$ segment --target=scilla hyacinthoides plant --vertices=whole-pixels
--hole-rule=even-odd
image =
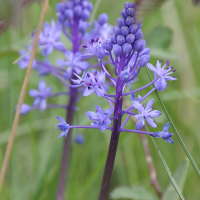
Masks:
[[[91,66],[88,62],[82,60],[83,52],[83,44],[91,38],[94,37],[98,37],[102,40],[107,40],[112,30],[111,26],[107,24],[108,16],[104,13],[98,16],[98,20],[94,22],[94,25],[89,24],[88,20],[93,6],[89,0],[72,0],[57,4],[56,8],[58,19],[55,23],[53,19],[51,23],[44,23],[43,30],[40,34],[38,48],[42,51],[43,61],[35,59],[33,63],[33,68],[42,76],[49,74],[53,75],[56,78],[65,86],[65,92],[61,91],[56,93],[52,93],[51,87],[46,85],[45,80],[39,81],[38,90],[34,89],[29,91],[29,95],[34,98],[33,105],[22,104],[21,114],[25,114],[32,110],[37,109],[43,111],[47,108],[62,108],[67,111],[66,120],[68,124],[73,124],[73,118],[78,98],[78,94],[82,91],[75,87],[69,87],[74,84],[76,78],[84,71],[92,67],[99,66],[99,64]],[[63,131],[59,137],[63,136],[67,137],[64,141],[62,160],[57,192],[56,199],[64,199],[64,195],[68,169],[72,134],[71,129],[69,132],[64,119],[57,117],[60,121],[59,128]],[[19,53],[22,58],[18,63],[21,69],[26,68],[30,58],[30,54],[26,53],[30,48],[30,46],[26,46],[26,50],[19,51]],[[60,96],[63,95],[68,95],[68,102],[66,105],[48,104],[48,98]],[[57,66],[51,64],[47,57],[51,55],[56,50],[64,55],[65,59],[61,59],[57,60]],[[70,50],[66,48],[65,41],[61,41],[61,37],[62,33],[71,43],[72,49]],[[83,136],[77,135],[74,141],[79,144],[84,142]],[[96,87],[93,91],[104,96],[104,91],[102,91]],[[92,57],[98,55],[99,51],[93,51],[91,45]],[[104,74],[98,75],[99,78],[103,78]],[[84,94],[89,95],[90,90],[89,90]],[[33,32],[32,38],[36,35]],[[91,44],[95,43],[92,39]],[[95,71],[94,74],[90,76],[95,76]]]
[[[110,39],[102,43],[99,39],[94,39],[86,45],[84,45],[86,52],[82,58],[87,58],[92,56],[96,56],[99,62],[101,68],[101,72],[94,70],[85,72],[80,76],[75,73],[73,78],[71,80],[72,83],[71,88],[84,87],[83,96],[88,96],[93,93],[102,98],[103,97],[107,99],[111,107],[104,111],[100,106],[96,105],[96,112],[90,111],[85,113],[88,119],[92,121],[91,126],[74,126],[68,123],[61,117],[56,118],[61,122],[56,126],[62,131],[59,136],[68,137],[68,132],[73,128],[85,128],[98,129],[102,132],[107,129],[112,132],[110,142],[107,159],[104,172],[102,184],[99,197],[99,200],[106,200],[108,195],[110,182],[116,153],[118,144],[119,136],[121,132],[129,132],[149,135],[154,137],[161,138],[173,145],[173,141],[170,137],[174,134],[168,132],[169,122],[165,125],[162,131],[158,132],[149,132],[140,130],[148,124],[155,129],[157,126],[154,119],[161,115],[160,111],[154,109],[153,105],[154,99],[152,99],[145,104],[143,102],[150,94],[156,90],[160,91],[164,91],[167,85],[167,81],[177,80],[174,76],[170,76],[175,70],[170,66],[168,61],[162,66],[162,61],[157,61],[156,67],[149,63],[150,56],[149,55],[150,49],[145,47],[146,43],[143,39],[142,26],[142,22],[136,22],[134,17],[135,11],[135,4],[133,3],[126,2],[125,7],[121,12],[122,17],[117,19],[117,24],[119,24],[112,29],[114,33]],[[148,84],[132,91],[126,92],[126,85],[134,81],[138,76],[140,71],[145,65],[154,73],[154,80]],[[101,60],[106,56],[109,56],[115,75],[116,76],[111,76]],[[107,94],[104,87],[105,77],[107,77],[112,83],[115,88],[115,94]],[[124,129],[124,128],[131,115],[135,116],[137,122],[134,130]],[[122,106],[124,96],[125,97],[129,95],[133,105],[124,110]],[[136,94],[150,86],[153,86],[153,89],[149,90],[147,94],[142,97],[139,94],[136,99]],[[121,118],[126,115],[125,121]]]

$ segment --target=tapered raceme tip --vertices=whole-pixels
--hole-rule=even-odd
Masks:
[[[122,48],[122,53],[125,55],[129,54],[132,50],[137,52],[139,53],[143,51],[145,47],[146,43],[145,40],[142,40],[143,36],[143,33],[141,29],[142,25],[142,20],[138,23],[135,22],[135,5],[136,4],[127,2],[124,4],[125,8],[126,9],[122,9],[121,12],[122,17],[117,19],[117,22],[118,26],[113,27],[113,30],[114,34],[111,38],[111,42],[115,45],[117,44],[121,46]],[[115,51],[114,55],[115,54],[118,56],[122,55],[118,53],[116,54],[116,50]],[[147,56],[145,60],[149,60]],[[140,64],[144,65],[144,61]]]
[[[71,21],[75,19],[75,18],[80,20],[85,21],[90,17],[90,13],[93,7],[92,3],[90,1],[82,0],[77,1],[75,0],[71,0],[63,3],[58,3],[56,6],[56,10],[58,15],[58,19],[61,23],[65,23],[67,21]]]

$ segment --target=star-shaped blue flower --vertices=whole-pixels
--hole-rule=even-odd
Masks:
[[[158,138],[162,138],[163,139],[167,142],[168,142],[172,144],[174,144],[174,141],[170,138],[173,134],[168,132],[168,130],[170,122],[168,123],[164,126],[162,131],[160,132],[156,132],[151,136]]]
[[[96,106],[96,114],[95,112],[89,111],[85,113],[88,118],[88,119],[93,120],[94,120],[91,124],[91,126],[97,127],[101,128],[100,129],[102,133],[106,128],[107,126],[111,124],[111,120],[109,119],[112,113],[112,109],[108,109],[104,112],[102,108],[100,106]]]
[[[44,56],[49,55],[54,49],[54,48],[59,50],[61,51],[65,51],[65,47],[63,43],[60,41],[61,31],[61,27],[59,23],[58,22],[56,23],[52,20],[51,24],[45,22],[43,26],[44,28],[42,32],[40,33],[39,40],[39,44],[41,49],[43,49],[42,54]]]
[[[45,80],[44,82],[43,80],[39,82],[38,86],[38,90],[33,89],[29,91],[29,95],[33,97],[34,98],[35,98],[34,102],[33,103],[34,106],[39,105],[40,105],[40,110],[43,111],[45,110],[47,106],[46,101],[46,100],[49,96],[51,92],[51,87],[46,87],[46,85]]]
[[[68,50],[65,54],[65,55],[67,59],[68,60],[60,60],[62,59],[57,60],[57,64],[60,66],[67,66],[72,69],[71,70],[72,72],[74,68],[75,73],[80,74],[82,71],[87,69],[89,65],[89,63],[85,61],[82,61],[82,56],[81,58],[82,54],[79,52],[78,51],[75,55],[73,52],[69,51]],[[68,70],[69,72],[69,69]]]
[[[135,116],[137,120],[138,120],[135,127],[136,130],[140,130],[144,125],[145,127],[145,119],[148,122],[151,127],[156,128],[157,126],[152,118],[155,118],[162,114],[161,113],[160,111],[156,110],[151,111],[152,109],[151,107],[153,103],[154,99],[150,100],[147,104],[145,109],[144,105],[140,104],[138,101],[134,101],[132,102],[135,109],[136,109],[141,113],[136,115]]]
[[[67,135],[67,134],[69,130],[69,124],[67,124],[63,118],[59,116],[57,116],[57,119],[61,122],[55,126],[59,127],[58,128],[57,130],[61,130],[62,132],[59,134],[58,138],[63,137],[61,136],[65,136],[66,139]]]
[[[155,79],[157,78],[157,76],[161,78],[157,80],[154,84],[157,90],[160,91],[164,91],[167,85],[167,80],[171,81],[174,80],[178,80],[172,76],[168,76],[174,72],[173,69],[170,73],[169,71],[173,68],[168,66],[165,70],[166,64],[161,68],[161,61],[160,63],[157,59],[156,69],[152,64],[148,63],[147,66],[148,68],[153,71]],[[168,63],[169,65],[169,60]]]

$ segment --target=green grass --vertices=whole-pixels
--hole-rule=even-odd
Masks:
[[[167,2],[160,7],[154,10],[144,18],[143,29],[144,37],[152,48],[151,63],[155,65],[157,58],[166,61],[169,56],[171,63],[177,71],[175,75],[179,80],[170,82],[165,92],[159,93],[178,131],[196,163],[200,167],[199,153],[200,149],[200,122],[200,81],[199,77],[200,71],[200,7],[194,6],[191,0],[177,0]],[[14,144],[10,161],[2,191],[1,200],[7,200],[53,200],[55,196],[59,171],[63,139],[56,139],[60,131],[56,131],[57,115],[64,116],[64,111],[59,110],[48,110],[41,113],[38,109],[21,117]],[[11,63],[18,58],[18,50],[24,48],[25,43],[29,40],[29,35],[38,23],[41,4],[33,3],[19,13],[16,25],[8,27],[6,31],[0,34],[0,108],[1,112],[0,127],[0,165],[2,163],[14,115],[14,109],[18,99],[25,71],[19,70],[17,65]],[[66,200],[94,200],[98,198],[109,142],[110,132],[101,133],[100,131],[80,129],[82,130],[74,130],[74,134],[81,132],[85,138],[85,144],[81,146],[73,143],[72,149],[69,178],[66,189]],[[143,186],[155,195],[154,191],[150,183],[149,173],[145,159],[144,153],[139,135],[130,133],[121,133],[119,145],[111,183],[110,191],[121,186]],[[175,135],[172,138],[176,144],[172,145],[160,139],[155,140],[170,170],[174,174],[179,165],[184,161],[186,156]],[[96,105],[101,105],[104,109],[108,106],[107,102],[93,95],[89,97],[83,97],[79,103],[79,109],[75,117],[75,123],[78,119],[79,125],[89,125],[90,121],[83,114],[89,110],[94,110]],[[199,186],[200,180],[190,163],[182,195],[187,199],[198,200],[200,195]],[[108,13],[110,23],[115,25],[125,1],[120,0],[109,0],[109,5],[107,0],[102,0],[96,14],[104,12]],[[153,145],[149,140],[150,149],[157,173],[158,180],[163,192],[168,188],[169,178]],[[167,46],[165,38],[161,38],[158,43],[160,45],[155,45],[156,41],[152,35],[158,26],[169,28],[173,32]],[[150,97],[155,99],[156,109],[162,110],[163,114],[157,121],[159,131],[168,121],[155,93]],[[52,77],[44,77],[47,84],[52,86],[54,92],[63,88],[59,82]],[[135,87],[141,86],[148,82],[149,78],[144,68]],[[54,8],[56,1],[50,1],[50,7],[45,18],[48,22],[55,15]],[[33,70],[28,88],[36,88],[39,80]],[[60,103],[68,102],[65,98],[54,99]],[[2,7],[0,11],[0,19],[10,17],[1,12]],[[31,104],[32,100],[27,94],[25,102]],[[129,121],[127,128],[134,128],[133,122]],[[58,58],[59,53],[51,58],[53,62]],[[9,9],[8,5],[3,9]],[[169,132],[173,132],[172,127]],[[109,71],[113,70],[110,66]]]

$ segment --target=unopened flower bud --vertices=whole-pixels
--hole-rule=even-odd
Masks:
[[[131,25],[134,23],[134,18],[130,16],[129,15],[126,19],[126,25],[130,26]]]
[[[73,19],[74,15],[74,11],[72,9],[69,9],[65,10],[65,17],[69,20]]]
[[[126,11],[129,16],[133,16],[135,13],[135,9],[133,8],[128,8]]]
[[[135,101],[135,93],[132,93],[130,99],[131,101]]]
[[[88,9],[84,9],[81,15],[81,19],[84,21],[86,21],[90,16],[90,11]]]
[[[129,78],[130,74],[127,70],[123,70],[122,72],[121,70],[120,77],[120,78],[122,82],[126,82]]]
[[[150,58],[150,56],[148,55],[144,55],[140,57],[139,62],[139,66],[143,67],[149,62]]]
[[[65,2],[65,8],[68,9],[72,9],[74,6],[74,2],[72,1],[67,1],[69,2]]]
[[[114,34],[115,32],[115,36],[122,34],[121,33],[121,31],[119,27],[118,26],[114,26],[113,29]]]
[[[84,138],[82,134],[78,134],[75,138],[74,141],[75,143],[80,144],[84,144]]]
[[[121,29],[121,34],[125,36],[129,34],[129,28],[126,26],[122,26]]]
[[[142,45],[141,46],[141,47],[138,51],[139,53],[143,51],[146,45],[146,41],[145,40],[141,40]]]
[[[118,35],[116,38],[116,40],[119,45],[123,45],[126,41],[124,36],[122,35]]]
[[[99,15],[98,19],[98,23],[101,25],[105,24],[108,20],[108,17],[106,13],[103,13]]]
[[[129,28],[130,33],[135,33],[138,29],[138,25],[136,24],[132,24]]]
[[[139,29],[135,34],[135,39],[142,39],[143,35],[143,33],[141,29]]]
[[[81,0],[73,0],[75,5],[79,4]]]
[[[87,22],[81,21],[80,21],[78,29],[83,35],[86,31],[87,29]]]
[[[113,48],[113,45],[111,41],[109,40],[108,40],[104,42],[103,45],[104,49],[110,52]]]
[[[122,46],[123,52],[125,55],[131,52],[132,48],[132,45],[128,43],[126,43]]]
[[[140,57],[144,55],[149,55],[150,51],[150,48],[144,48],[144,49],[139,55]]]
[[[111,41],[114,45],[115,44],[117,43],[115,35],[114,35],[112,36],[111,37]]]
[[[116,57],[117,57],[121,56],[122,52],[122,47],[118,44],[117,44],[113,46],[113,52]]]
[[[62,3],[57,3],[56,6],[56,11],[59,12],[64,12],[65,8],[64,10],[64,4]]]
[[[74,15],[78,17],[80,17],[82,13],[82,7],[80,5],[76,5],[74,8]]]
[[[126,36],[126,42],[132,44],[133,43],[135,39],[135,35],[134,34],[130,34]]]
[[[95,55],[96,53],[97,58],[102,59],[103,59],[105,55],[105,51],[103,47],[101,46],[97,46],[95,50]]]
[[[135,40],[132,46],[134,50],[138,51],[141,47],[142,45],[142,40]]]
[[[121,27],[126,25],[125,20],[126,19],[121,18],[117,18],[117,23],[120,28],[121,28]]]
[[[126,10],[124,9],[122,9],[121,12],[121,16],[125,19],[127,16]]]

